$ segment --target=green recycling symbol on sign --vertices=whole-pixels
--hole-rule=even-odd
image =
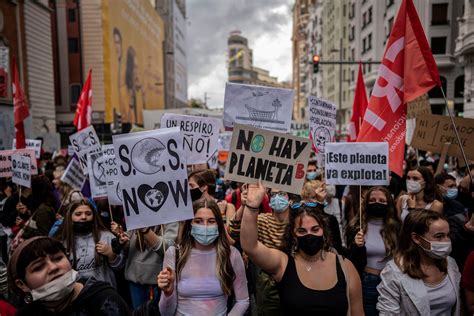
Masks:
[[[263,150],[265,142],[265,140],[263,136],[259,134],[252,139],[251,148],[251,150],[256,153],[257,153]]]

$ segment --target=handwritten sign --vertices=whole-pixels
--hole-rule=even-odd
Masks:
[[[304,183],[306,166],[309,159],[311,148],[310,140],[286,134],[278,133],[239,124],[235,124],[228,161],[226,167],[225,176],[225,180],[232,180],[247,183],[256,183],[259,178],[264,184],[269,187],[296,194],[300,194]]]
[[[186,156],[183,150],[183,135],[177,126],[176,128],[154,130],[113,136],[113,143],[119,171],[119,180],[121,188],[125,218],[128,229],[136,229],[189,219],[193,217],[192,203],[188,186]]]
[[[104,163],[106,180],[107,191],[107,195],[110,205],[122,205],[122,199],[118,172],[117,159],[115,155],[115,151],[113,145],[102,145]]]
[[[424,94],[411,102],[408,102],[407,107],[407,119],[411,119],[423,116],[432,114],[431,108],[429,100],[428,94]]]
[[[217,155],[219,132],[221,121],[217,119],[167,113],[162,116],[161,121],[161,127],[164,128],[179,127],[183,136],[183,150],[189,162],[193,164],[202,163],[211,163],[212,156]]]
[[[25,187],[31,188],[31,161],[30,157],[19,154],[14,154],[10,157],[12,157],[12,182]]]
[[[92,198],[103,198],[107,196],[106,175],[105,165],[102,151],[100,152],[87,153],[88,169],[89,181],[91,190]]]
[[[95,131],[94,127],[91,125],[86,128],[74,134],[70,135],[70,141],[77,156],[79,160],[83,173],[87,175],[87,154],[91,152],[97,152],[101,150],[101,147],[99,139]]]
[[[62,176],[60,180],[65,183],[70,185],[73,189],[81,190],[87,177],[82,171],[80,163],[76,156],[73,156]]]
[[[441,153],[443,148],[444,143],[448,142],[453,146],[449,146],[448,155],[462,158],[462,154],[452,125],[451,120],[448,116],[436,115],[425,115],[421,117],[416,118],[416,126],[411,146],[418,149],[435,152],[436,153]],[[455,123],[458,130],[461,141],[461,146],[463,147],[468,159],[474,160],[474,147],[472,144],[474,137],[474,119],[464,118],[454,118]]]
[[[26,144],[26,148],[29,149],[33,149],[35,152],[35,158],[40,160],[42,142],[41,140],[27,139],[25,140]],[[16,148],[16,139],[13,139],[12,149],[15,150]]]
[[[224,126],[228,128],[232,128],[234,123],[238,123],[265,129],[283,132],[289,132],[291,122],[293,106],[293,90],[289,89],[272,88],[231,83],[226,83],[224,105]]]
[[[341,185],[389,185],[388,150],[388,143],[384,142],[378,143],[326,143],[325,165],[326,184]]]
[[[8,177],[12,177],[12,156],[14,153],[29,157],[31,161],[31,175],[38,175],[37,161],[35,155],[34,149],[28,149],[24,148],[26,149],[10,150],[0,151],[0,178]]]
[[[311,96],[308,99],[309,116],[310,136],[313,142],[313,148],[316,154],[320,153],[325,154],[325,145],[326,143],[335,141],[336,121],[336,105],[328,101]]]

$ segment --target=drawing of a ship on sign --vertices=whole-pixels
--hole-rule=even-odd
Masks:
[[[267,123],[284,124],[285,122],[279,119],[278,115],[282,105],[281,101],[276,97],[272,98],[272,95],[268,91],[266,92],[254,91],[250,97],[243,99],[244,106],[247,111],[248,116],[236,116],[237,119],[241,120],[250,121],[249,124],[255,127],[261,127],[262,123]],[[286,130],[283,127],[282,130]]]

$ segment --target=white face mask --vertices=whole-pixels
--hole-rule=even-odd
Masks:
[[[60,301],[71,294],[74,289],[74,284],[76,283],[78,272],[72,269],[60,277],[38,288],[31,291],[33,301],[40,301],[51,302]]]
[[[422,189],[422,185],[420,182],[413,180],[407,180],[406,183],[406,185],[408,193],[410,193],[414,194],[419,193]]]
[[[443,242],[430,241],[420,236],[425,241],[430,244],[430,249],[426,249],[419,244],[422,249],[424,250],[427,255],[434,259],[444,259],[448,257],[451,252],[452,248],[452,244],[451,241]]]

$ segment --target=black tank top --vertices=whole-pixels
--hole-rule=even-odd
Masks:
[[[288,263],[281,281],[277,285],[280,297],[281,308],[284,315],[339,315],[343,316],[347,315],[348,305],[346,290],[346,280],[338,259],[336,257],[337,283],[333,288],[326,290],[315,290],[308,288],[302,284],[298,276],[294,258],[288,255]]]

